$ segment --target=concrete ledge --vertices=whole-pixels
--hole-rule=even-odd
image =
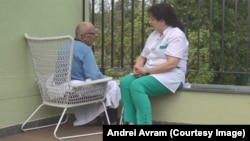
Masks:
[[[243,86],[219,85],[211,85],[193,84],[190,89],[183,89],[174,94],[163,95],[156,97],[151,97],[152,106],[153,110],[153,120],[161,122],[179,123],[194,124],[250,124],[250,114],[249,110],[250,104],[250,91],[249,87]]]
[[[208,92],[225,93],[234,93],[239,94],[237,93],[246,94],[250,94],[250,87],[248,86],[244,86],[228,85],[223,85],[207,84],[193,84],[192,83],[191,88],[187,89],[189,88],[183,88],[182,91],[186,91],[201,92]]]

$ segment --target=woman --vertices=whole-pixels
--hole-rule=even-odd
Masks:
[[[165,3],[159,3],[161,4],[156,4],[150,7],[148,11],[150,17],[149,24],[154,30],[149,36],[141,53],[136,60],[135,64],[133,68],[133,73],[129,74],[122,78],[120,83],[122,99],[122,103],[124,107],[124,121],[129,124],[148,125],[152,124],[152,110],[150,101],[149,96],[157,96],[165,94],[175,93],[178,89],[182,88],[185,81],[185,76],[187,67],[188,51],[188,42],[185,35],[184,31],[184,27],[178,18],[173,8],[169,4]]]

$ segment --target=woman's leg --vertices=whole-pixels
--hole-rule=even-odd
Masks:
[[[122,100],[123,105],[124,109],[124,121],[127,122],[139,124],[152,124],[152,112],[151,103],[149,99],[149,96],[154,96],[171,93],[172,92],[168,89],[157,80],[154,77],[150,76],[136,77],[133,75],[128,75],[124,77],[123,77],[120,83]],[[178,89],[182,88],[183,84],[181,83]]]
[[[136,79],[138,78],[131,74],[130,74],[125,76],[121,79],[120,83],[121,95],[122,102],[124,109],[124,121],[127,122],[132,123],[136,123],[136,111],[134,105],[134,103],[132,101],[130,87],[131,83]]]
[[[152,112],[151,103],[149,97],[150,96],[154,96],[171,93],[171,91],[169,90],[157,80],[154,77],[150,76],[143,76],[133,81],[130,86],[130,89],[132,100],[136,109],[136,124],[144,124],[142,125],[148,124],[152,124]]]

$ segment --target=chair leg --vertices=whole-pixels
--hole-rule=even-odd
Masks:
[[[119,125],[123,125],[123,120],[124,108],[122,106],[120,119]]]
[[[67,110],[67,108],[64,108],[64,109],[59,120],[55,129],[54,130],[54,137],[59,140],[61,140],[75,138],[87,136],[89,136],[101,134],[104,133],[102,131],[98,132],[89,133],[83,134],[74,135],[66,136],[60,136],[62,137],[57,136],[57,132],[59,127],[61,124],[61,122]]]
[[[44,125],[33,127],[27,128],[29,127],[25,128],[26,125],[38,111],[44,106],[46,105],[42,103],[42,104],[39,105],[35,110],[26,120],[21,126],[21,130],[24,131],[28,131],[38,129],[49,127],[54,126],[58,123],[56,123]],[[62,124],[66,123],[68,119],[69,115],[68,114],[66,118],[62,123]]]
[[[63,140],[66,139],[82,137],[87,136],[102,134],[103,133],[102,131],[98,132],[89,133],[76,135],[66,136],[59,137],[57,134],[58,130],[60,126],[61,125],[67,122],[68,118],[69,118],[69,114],[66,115],[66,119],[63,121],[62,121],[65,115],[68,108],[64,108],[64,109],[60,117],[58,122],[56,123],[40,126],[28,128],[25,128],[25,126],[40,109],[44,106],[46,105],[44,104],[42,104],[38,106],[35,110],[22,125],[21,128],[22,131],[27,131],[37,129],[53,126],[57,125],[56,126],[54,130],[54,137],[59,140]],[[110,125],[110,122],[109,117],[107,112],[105,103],[104,102],[102,103],[104,107],[107,120],[109,125]]]
[[[109,125],[110,125],[110,121],[109,117],[106,106],[104,102],[102,102],[105,112],[106,117],[108,124]]]

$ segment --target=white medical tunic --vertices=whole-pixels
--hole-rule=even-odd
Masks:
[[[162,36],[159,35],[161,34],[157,31],[153,31],[149,36],[141,53],[143,57],[147,58],[147,60],[144,66],[146,68],[151,68],[155,66],[159,65],[167,61],[167,56],[171,56],[179,58],[180,60],[176,68],[163,73],[153,74],[150,75],[154,77],[172,92],[175,93],[175,92],[178,88],[181,82],[184,84],[185,82],[185,77],[187,69],[188,51],[188,42],[186,37],[183,31],[176,27],[169,27],[164,31]]]

